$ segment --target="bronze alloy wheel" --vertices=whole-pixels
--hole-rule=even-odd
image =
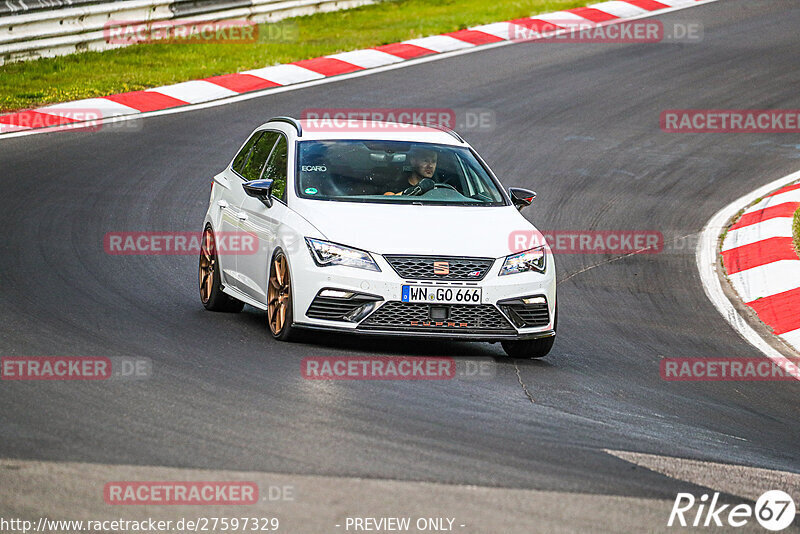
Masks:
[[[287,318],[291,321],[291,285],[286,258],[282,253],[277,253],[273,259],[272,266],[270,272],[268,292],[268,321],[271,332],[275,336],[280,336],[287,328]]]
[[[211,298],[213,286],[216,263],[215,245],[214,238],[211,228],[207,227],[203,234],[199,266],[199,280],[201,299],[204,304],[207,304]]]

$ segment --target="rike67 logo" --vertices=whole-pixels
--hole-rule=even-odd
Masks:
[[[741,527],[747,525],[754,517],[763,528],[772,531],[779,531],[785,529],[793,523],[796,513],[796,506],[791,496],[785,492],[778,490],[770,490],[761,495],[757,500],[754,507],[748,504],[739,504],[732,507],[728,504],[718,505],[719,493],[715,492],[709,503],[709,494],[703,494],[698,500],[691,493],[678,493],[668,520],[667,526],[696,527]]]

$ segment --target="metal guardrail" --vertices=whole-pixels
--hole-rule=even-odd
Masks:
[[[0,3],[0,18],[14,15],[25,14],[39,11],[50,10],[54,10],[69,7],[75,7],[83,5],[98,4],[113,1],[123,1],[121,0],[2,0]]]
[[[286,18],[351,8],[374,3],[379,0],[225,0],[221,2],[217,0],[118,0],[104,3],[45,9],[22,14],[0,17],[0,65],[10,62],[62,55],[85,51],[97,51],[124,46],[118,43],[109,43],[106,38],[110,29],[123,22],[156,22],[190,18],[195,21],[246,20],[258,23],[273,22]],[[51,3],[64,0],[50,0]],[[45,3],[49,0],[36,0]]]

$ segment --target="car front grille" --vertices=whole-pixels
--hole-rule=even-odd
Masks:
[[[441,256],[414,256],[386,255],[385,259],[402,278],[412,280],[419,280],[478,281],[484,278],[493,264],[495,259],[489,258],[451,257]]]
[[[364,330],[397,330],[419,332],[485,333],[514,334],[515,330],[494,305],[432,305],[421,303],[405,303],[397,301],[390,301],[381,306],[361,323],[358,328]],[[438,318],[432,318],[431,308],[436,308]]]
[[[344,317],[349,313],[354,312],[366,304],[380,300],[380,298],[367,295],[356,294],[348,298],[336,297],[325,297],[317,295],[312,302],[306,314],[309,317],[317,319],[342,321],[349,320]]]
[[[521,328],[540,327],[547,326],[550,322],[549,308],[547,302],[527,305],[518,301],[511,303],[499,303],[500,307],[503,311],[512,321],[516,327]]]

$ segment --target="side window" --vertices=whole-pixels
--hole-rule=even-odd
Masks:
[[[241,175],[251,151],[254,145],[263,134],[263,132],[255,132],[248,140],[234,159],[232,166],[234,171]]]
[[[287,167],[288,153],[288,145],[285,137],[281,135],[270,157],[263,174],[262,179],[272,179],[273,183],[272,195],[284,202],[286,199]]]
[[[279,135],[277,132],[271,132],[267,131],[260,137],[254,145],[250,155],[245,164],[240,174],[248,181],[258,179],[261,174],[267,159]]]

